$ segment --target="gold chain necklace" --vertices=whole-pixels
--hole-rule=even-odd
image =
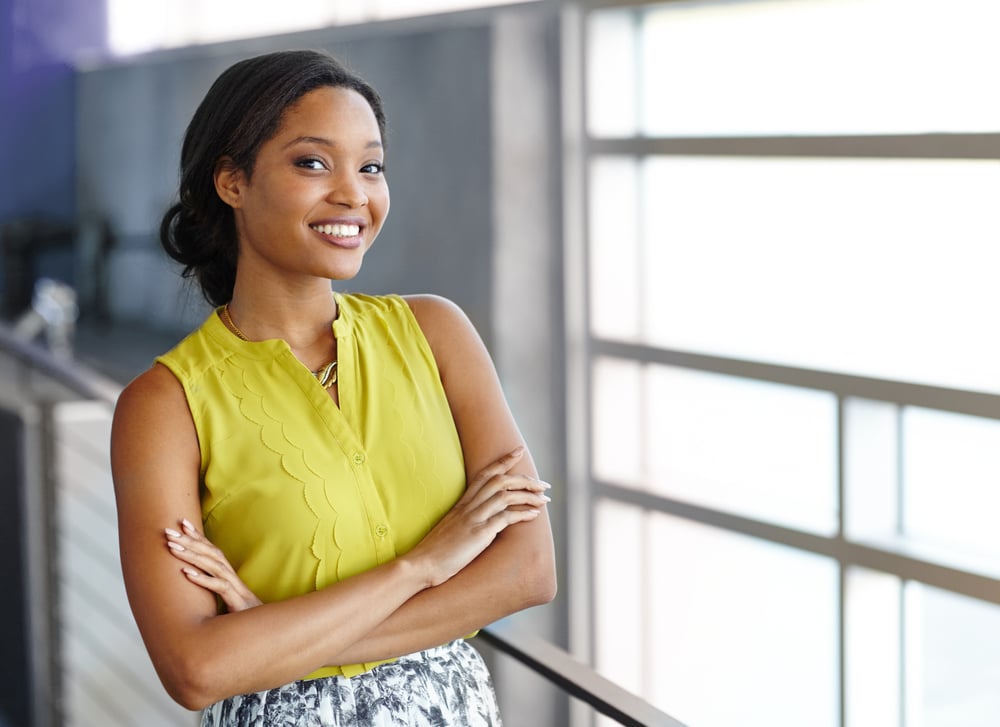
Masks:
[[[338,378],[337,373],[337,360],[334,359],[317,370],[310,372],[324,389],[328,389],[337,383]],[[238,328],[233,320],[227,303],[222,307],[223,321],[232,332],[240,339],[247,342],[251,340]]]

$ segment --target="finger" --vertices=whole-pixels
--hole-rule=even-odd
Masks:
[[[538,509],[516,510],[506,509],[494,515],[485,522],[483,528],[492,533],[494,537],[502,532],[511,525],[534,520],[540,515],[541,511]]]
[[[472,510],[477,508],[489,500],[504,492],[521,492],[541,495],[550,489],[550,484],[526,475],[504,475],[495,477],[474,493],[470,495],[466,505],[467,509]]]
[[[218,578],[199,570],[185,566],[182,571],[190,580],[199,586],[216,594],[225,599],[232,593],[232,585],[223,579]]]
[[[540,511],[551,500],[547,496],[525,491],[509,490],[504,490],[497,493],[470,512],[469,515],[473,522],[488,523],[492,518],[501,513],[512,508],[519,511],[528,510]]]
[[[551,484],[532,476],[523,474],[509,475],[505,475],[498,476],[493,479],[502,482],[505,489],[520,489],[529,490],[535,492],[544,492],[551,489]]]
[[[475,484],[480,486],[494,477],[509,472],[511,468],[517,464],[525,454],[526,450],[524,446],[518,446],[517,448],[495,460],[484,467],[475,474],[470,482],[470,487]]]
[[[210,542],[205,537],[195,526],[195,525],[185,518],[182,518],[180,522],[181,528],[185,534],[197,540],[201,540],[206,542]]]
[[[182,561],[197,568],[205,573],[216,576],[227,575],[232,571],[226,562],[197,551],[193,549],[185,548],[178,543],[168,541],[168,547],[172,555]]]
[[[185,567],[181,569],[189,581],[219,596],[230,613],[255,607],[263,603],[251,592],[242,586],[241,582],[232,582],[212,576],[192,568]]]
[[[186,553],[192,556],[198,556],[211,562],[228,567],[228,561],[219,549],[204,538],[196,539],[173,530],[168,527],[165,531],[167,538],[167,546],[176,554]]]

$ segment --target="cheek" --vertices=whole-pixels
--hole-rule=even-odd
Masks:
[[[390,197],[387,189],[385,189],[379,200],[379,206],[381,222],[384,222],[388,214],[390,207]]]

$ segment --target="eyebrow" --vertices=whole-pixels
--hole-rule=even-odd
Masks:
[[[310,143],[317,144],[329,147],[334,147],[338,145],[335,142],[325,137],[305,136],[300,136],[287,143],[284,147],[286,149],[298,144],[305,143]],[[382,148],[382,143],[377,140],[371,140],[365,146],[365,148]]]

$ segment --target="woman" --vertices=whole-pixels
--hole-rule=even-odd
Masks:
[[[383,223],[390,203],[383,169],[385,121],[380,98],[369,86],[324,54],[295,50],[240,61],[218,78],[191,120],[182,148],[179,202],[164,215],[160,239],[216,308],[203,325],[128,386],[119,399],[111,437],[123,570],[132,609],[158,674],[172,697],[187,708],[204,709],[202,725],[500,724],[495,701],[482,661],[463,638],[483,625],[554,597],[555,579],[545,492],[509,411],[489,356],[471,324],[456,306],[440,298],[332,294],[329,281],[353,278]]]

